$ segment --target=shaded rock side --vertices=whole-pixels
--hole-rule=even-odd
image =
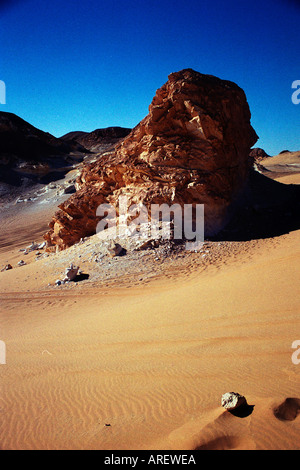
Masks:
[[[45,236],[49,248],[56,247],[63,249],[79,241],[81,237],[88,236],[95,233],[97,223],[96,210],[100,203],[109,203],[117,206],[119,195],[127,195],[129,205],[142,203],[148,207],[152,204],[205,204],[205,235],[213,235],[223,228],[230,216],[230,208],[245,185],[250,167],[249,158],[250,149],[257,140],[257,136],[250,123],[251,115],[244,91],[233,82],[222,80],[216,77],[199,73],[190,69],[186,69],[169,75],[169,79],[156,93],[149,107],[149,113],[112,152],[104,155],[94,163],[84,168],[76,184],[77,192],[61,205],[50,223],[50,229]]]

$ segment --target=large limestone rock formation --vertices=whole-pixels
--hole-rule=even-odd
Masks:
[[[86,167],[77,181],[77,192],[59,207],[50,224],[50,230],[45,236],[49,247],[63,249],[70,246],[84,237],[95,233],[97,223],[96,210],[99,204],[108,202],[117,206],[119,195],[127,195],[129,204],[142,203],[147,206],[151,204],[173,203],[186,204],[205,204],[205,235],[215,234],[227,223],[230,213],[230,209],[245,185],[249,170],[249,151],[257,140],[257,136],[250,123],[250,113],[248,104],[243,90],[233,83],[213,76],[201,74],[190,69],[186,69],[169,75],[169,80],[157,91],[149,108],[149,113],[116,148],[114,152],[103,155],[97,162]]]

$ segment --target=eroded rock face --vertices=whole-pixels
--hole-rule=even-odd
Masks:
[[[152,204],[205,204],[205,235],[216,234],[228,221],[230,208],[245,184],[249,169],[249,151],[257,140],[257,136],[250,123],[250,113],[248,104],[243,90],[233,83],[213,76],[201,74],[190,69],[186,69],[169,75],[169,80],[157,91],[149,108],[149,113],[116,148],[114,152],[106,154],[93,164],[85,167],[76,184],[77,192],[61,205],[50,223],[50,230],[45,236],[49,248],[57,246],[60,250],[72,245],[84,237],[95,233],[97,223],[96,210],[100,203],[109,203],[117,206],[119,195],[127,195],[129,205],[141,202],[148,207]]]

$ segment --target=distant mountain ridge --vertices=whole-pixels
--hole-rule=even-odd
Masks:
[[[23,188],[27,188],[38,183],[44,183],[61,178],[75,165],[83,161],[85,154],[89,152],[81,145],[74,141],[67,142],[37,128],[15,114],[6,112],[0,112],[0,196],[5,195],[12,195]]]
[[[91,132],[77,131],[70,132],[59,138],[66,142],[76,142],[81,145],[86,149],[92,152],[99,152],[107,150],[112,147],[125,137],[131,132],[131,128],[125,128],[117,126],[111,127],[97,129]]]
[[[15,114],[7,112],[0,112],[0,196],[18,193],[21,189],[28,188],[37,183],[46,184],[61,178],[71,169],[83,163],[86,157],[95,153],[100,154],[111,149],[132,130],[120,127],[110,127],[89,132],[77,131],[71,132],[61,137],[56,137],[37,128]]]
[[[86,149],[76,142],[73,141],[67,142],[35,127],[15,114],[6,112],[0,112],[0,156],[5,154],[26,160],[39,160],[51,155],[61,155],[76,152],[84,152]]]

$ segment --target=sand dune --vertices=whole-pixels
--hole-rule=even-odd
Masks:
[[[260,161],[261,165],[267,170],[272,172],[269,176],[277,179],[282,182],[289,184],[296,183],[291,179],[296,176],[297,173],[299,177],[300,165],[300,151],[291,152],[287,151],[272,157],[266,158]],[[290,180],[284,180],[281,178],[287,178],[289,174],[291,176]]]
[[[1,389],[1,413],[0,448],[5,449],[236,449],[300,449],[300,381],[299,366],[292,363],[292,343],[299,338],[300,325],[299,312],[300,289],[299,276],[300,248],[300,230],[274,238],[226,245],[226,253],[217,250],[203,270],[204,260],[195,259],[199,254],[162,265],[156,276],[139,283],[131,272],[125,277],[98,282],[78,282],[77,288],[47,287],[57,273],[50,257],[34,262],[35,253],[27,255],[27,266],[0,273],[1,323],[0,339],[5,341],[7,349],[7,365],[0,365]],[[0,257],[1,265],[21,259],[19,249],[34,239],[40,241],[49,213],[41,211],[33,223],[24,210],[9,219],[3,218]],[[221,395],[228,391],[235,391],[245,395],[252,409],[246,417],[234,416],[220,407]],[[55,259],[65,260],[66,253],[59,253]]]
[[[291,152],[287,151],[279,154],[275,156],[266,158],[261,161],[261,162],[264,166],[285,165],[291,165],[296,164],[294,165],[300,164],[300,151]]]

